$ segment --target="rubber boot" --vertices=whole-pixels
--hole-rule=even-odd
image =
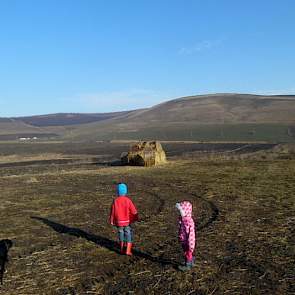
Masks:
[[[124,250],[125,244],[124,242],[120,241],[120,254],[125,254]]]
[[[127,255],[132,256],[132,242],[127,242],[126,256]]]

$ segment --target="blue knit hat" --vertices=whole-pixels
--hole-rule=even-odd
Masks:
[[[117,189],[118,196],[123,196],[127,195],[128,191],[127,185],[123,183],[119,183],[121,184],[118,184]]]

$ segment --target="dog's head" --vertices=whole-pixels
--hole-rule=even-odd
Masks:
[[[4,244],[7,250],[8,250],[13,246],[13,242],[9,239],[3,239],[5,240],[1,240],[0,242]]]

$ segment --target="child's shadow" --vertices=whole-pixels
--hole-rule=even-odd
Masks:
[[[92,242],[100,246],[108,249],[119,254],[120,253],[118,243],[114,241],[104,237],[88,233],[78,228],[70,227],[60,224],[45,218],[33,216],[31,218],[42,222],[54,230],[59,233],[72,235],[73,236],[80,237]],[[137,257],[147,259],[153,262],[158,263],[164,266],[168,265],[172,266],[176,268],[179,267],[177,263],[170,260],[159,257],[155,257],[147,253],[140,251],[136,249],[133,249],[133,255]]]

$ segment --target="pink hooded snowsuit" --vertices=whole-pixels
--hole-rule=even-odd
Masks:
[[[184,253],[187,262],[188,262],[192,261],[193,257],[193,252],[195,248],[195,241],[196,243],[195,234],[195,225],[194,221],[192,217],[192,204],[188,201],[183,201],[181,202],[176,204],[176,207],[179,211],[181,216],[179,218],[179,239],[181,243]]]

